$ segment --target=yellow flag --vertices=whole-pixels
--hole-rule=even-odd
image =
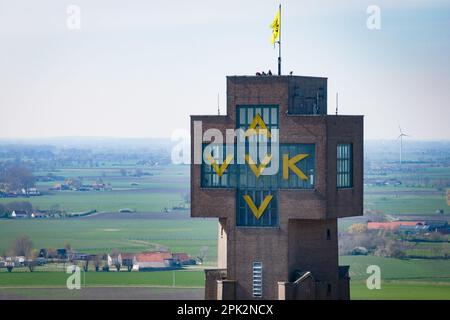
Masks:
[[[271,27],[272,31],[272,35],[271,40],[272,44],[275,44],[279,37],[280,31],[281,22],[281,18],[280,7],[277,11],[276,15],[270,27]]]

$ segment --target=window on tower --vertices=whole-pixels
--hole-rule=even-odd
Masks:
[[[235,178],[235,166],[232,164],[234,155],[234,146],[228,146],[225,144],[219,144],[211,145],[203,144],[203,153],[207,154],[207,161],[202,161],[201,172],[201,186],[207,188],[228,188],[236,185]]]
[[[279,119],[278,106],[270,106],[264,105],[258,106],[238,105],[237,108],[237,128],[241,128],[247,130],[254,121],[256,116],[259,115],[269,131],[272,129],[278,129]]]
[[[337,188],[349,188],[353,187],[353,149],[351,143],[337,144]]]
[[[262,296],[262,278],[263,277],[262,270],[262,263],[260,262],[253,262],[253,297],[261,298]]]
[[[280,188],[287,189],[313,189],[315,184],[315,144],[280,144],[280,172],[278,182]],[[300,157],[300,160],[290,167],[288,165],[288,161],[296,157]],[[297,173],[292,170],[292,168],[299,168],[298,169]]]
[[[279,225],[278,216],[278,197],[277,192],[273,190],[255,189],[239,189],[237,193],[237,213],[236,222],[237,226],[248,227],[276,227]]]

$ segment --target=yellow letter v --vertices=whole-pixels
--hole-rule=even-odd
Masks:
[[[233,156],[232,154],[228,154],[223,164],[219,167],[215,160],[211,155],[207,155],[207,158],[210,162],[212,167],[219,177],[221,177],[231,162],[233,158]]]
[[[257,178],[259,177],[271,160],[272,159],[272,155],[266,155],[259,166],[256,166],[255,162],[253,160],[248,153],[245,156],[245,160],[246,160],[250,167],[250,168]]]
[[[267,195],[261,204],[259,208],[257,208],[252,199],[249,195],[243,195],[244,199],[257,219],[259,219],[263,214],[273,197],[273,195]]]

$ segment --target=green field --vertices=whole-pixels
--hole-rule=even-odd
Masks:
[[[351,299],[354,300],[450,300],[450,283],[441,284],[437,285],[432,283],[427,283],[399,281],[392,281],[382,282],[380,290],[369,290],[365,284],[366,283],[352,281],[351,286]]]
[[[6,203],[14,201],[29,201],[36,209],[47,210],[55,207],[67,212],[83,212],[93,210],[101,212],[116,212],[121,209],[126,208],[141,212],[160,212],[165,208],[169,209],[184,202],[183,197],[188,194],[189,182],[189,166],[167,166],[143,168],[136,166],[126,169],[131,172],[138,169],[151,174],[139,177],[129,176],[120,176],[120,168],[66,168],[51,172],[38,172],[34,174],[39,175],[45,175],[52,173],[56,176],[62,176],[66,178],[82,178],[83,184],[90,184],[101,178],[103,182],[111,184],[113,191],[49,191],[57,182],[38,182],[36,186],[43,195],[36,197],[0,198],[0,203]]]
[[[202,269],[201,271],[168,271],[146,272],[93,272],[81,273],[81,285],[88,287],[119,286],[127,286],[131,287],[146,286],[172,286],[175,276],[175,286],[180,287],[204,287],[204,273]],[[66,287],[66,281],[69,274],[62,272],[14,272],[10,273],[4,272],[0,272],[0,287]]]
[[[424,188],[428,187],[435,182],[439,182],[439,180],[444,179],[450,179],[450,167],[443,165],[432,167],[433,166],[416,168],[412,171],[408,170],[394,172],[390,172],[386,174],[378,174],[366,175],[366,177],[376,179],[397,179],[403,182],[402,183],[401,187],[415,187]]]
[[[166,247],[173,252],[186,252],[195,258],[203,246],[209,248],[206,260],[206,266],[214,266],[217,261],[217,221],[213,219],[170,219],[170,212],[165,218],[153,218],[151,214],[183,203],[189,188],[189,166],[173,166],[141,168],[152,175],[137,177],[120,175],[120,168],[124,167],[131,172],[139,167],[133,165],[117,167],[110,165],[101,168],[67,168],[55,171],[55,175],[75,178],[82,177],[84,183],[91,183],[100,177],[113,186],[113,191],[91,191],[85,192],[67,191],[57,192],[48,190],[55,182],[39,182],[38,187],[45,195],[38,197],[9,199],[0,199],[0,203],[22,200],[29,201],[37,208],[48,209],[56,206],[68,212],[79,212],[93,210],[111,213],[102,218],[94,217],[78,219],[11,220],[7,219],[0,220],[0,253],[5,252],[16,238],[22,235],[30,236],[35,248],[61,248],[67,241],[75,251],[86,253],[110,253],[114,250],[125,252],[138,252]],[[352,299],[450,299],[450,260],[403,260],[366,256],[344,256],[340,258],[340,265],[350,265]],[[433,214],[438,209],[444,209],[445,215],[436,215],[436,217],[448,217],[449,210],[445,200],[444,192],[428,186],[421,186],[421,178],[429,174],[432,179],[448,176],[450,170],[443,168],[432,168],[419,173],[419,179],[406,172],[381,178],[397,178],[407,182],[402,186],[370,186],[365,188],[365,207],[379,212],[393,215],[412,214]],[[85,274],[85,285],[92,288],[107,286],[125,287],[150,286],[172,286],[173,272],[111,272],[107,273],[90,271]],[[0,288],[43,287],[54,287],[63,288],[68,275],[55,267],[44,266],[31,273],[24,268],[17,268],[10,274],[0,270]],[[176,287],[201,287],[205,284],[203,270],[191,271],[175,271]],[[366,270],[369,265],[379,265],[382,273],[382,290],[368,290],[365,283],[368,276]],[[448,244],[428,245],[418,244],[406,253],[432,257],[435,246],[443,246],[443,250],[449,250]],[[148,218],[118,217],[115,213],[122,208],[127,208],[148,214]],[[343,230],[360,220],[347,219],[339,221],[339,229]],[[40,176],[48,173],[39,171]]]
[[[450,169],[447,165],[437,167],[424,167],[418,168],[413,171],[408,170],[380,175],[365,175],[365,179],[376,179],[381,180],[398,179],[402,184],[398,186],[388,185],[378,186],[370,185],[364,186],[364,208],[380,211],[384,213],[396,215],[433,214],[439,209],[444,210],[445,216],[449,216],[450,212],[450,208],[447,204],[446,199],[446,191],[445,184],[450,178]],[[439,218],[439,214],[435,217]]]
[[[351,299],[450,299],[450,260],[403,260],[366,256],[344,256],[340,258],[340,265],[350,264],[351,273]],[[180,270],[178,271],[136,272],[92,272],[82,273],[82,286],[87,288],[106,287],[124,287],[165,286],[169,287],[173,285],[173,278],[175,273],[175,287],[179,288],[188,287],[204,287],[204,270]],[[38,271],[31,273],[22,268],[9,273],[5,271],[0,272],[0,288],[65,288],[68,274],[61,272],[52,272]],[[365,283],[368,276],[366,270],[368,265],[378,265],[381,269],[381,275],[382,281],[380,290],[369,290]],[[40,294],[45,295],[49,293],[44,290]],[[26,289],[22,289],[22,293],[26,293]]]
[[[96,210],[100,212],[118,212],[121,208],[126,208],[141,212],[161,212],[164,207],[171,208],[183,201],[182,192],[165,192],[137,190],[133,192],[125,193],[118,191],[107,191],[103,192],[99,191],[80,192],[74,191],[69,191],[55,192],[51,195],[45,195],[37,197],[23,198],[14,198],[14,200],[10,198],[1,198],[0,203],[7,203],[12,201],[30,201],[35,208],[45,210],[51,209],[54,206],[58,206],[62,210],[69,212],[83,212],[92,210]]]
[[[398,215],[405,214],[434,214],[437,209],[443,209],[445,214],[448,216],[450,212],[449,208],[446,202],[445,194],[443,192],[439,195],[401,194],[397,194],[393,193],[380,195],[365,194],[364,199],[364,203],[365,207],[381,211],[385,213]]]
[[[381,276],[383,280],[421,280],[425,281],[438,280],[448,281],[450,278],[450,260],[404,260],[371,256],[341,256],[339,260],[340,265],[350,265],[350,277],[356,281],[367,279],[368,275],[366,272],[368,265],[378,265],[381,270]]]
[[[350,265],[351,289],[351,299],[415,299],[419,300],[426,299],[443,299],[450,300],[450,260],[403,260],[370,256],[342,256],[340,259],[340,265]],[[369,290],[366,285],[366,280],[369,275],[366,271],[369,265],[376,265],[380,267],[381,273],[381,290],[376,289]]]
[[[126,169],[129,173],[133,173],[136,169],[140,169],[153,175],[151,177],[163,176],[166,177],[186,176],[189,172],[189,166],[184,165],[169,165],[148,167],[131,164],[127,166],[122,163],[119,165],[109,165],[96,168],[83,167],[71,168],[63,168],[53,171],[39,171],[34,173],[37,175],[46,175],[50,172],[56,176],[63,176],[69,178],[77,178],[81,177],[84,179],[94,179],[98,177],[103,177],[107,179],[112,178],[118,178],[122,177],[120,171],[122,169]],[[136,179],[140,179],[148,177],[147,175],[140,178],[135,178],[130,176],[124,178]]]

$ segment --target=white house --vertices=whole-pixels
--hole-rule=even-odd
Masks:
[[[27,217],[27,213],[25,211],[15,210],[13,212],[12,210],[11,217],[14,218],[25,218]]]

